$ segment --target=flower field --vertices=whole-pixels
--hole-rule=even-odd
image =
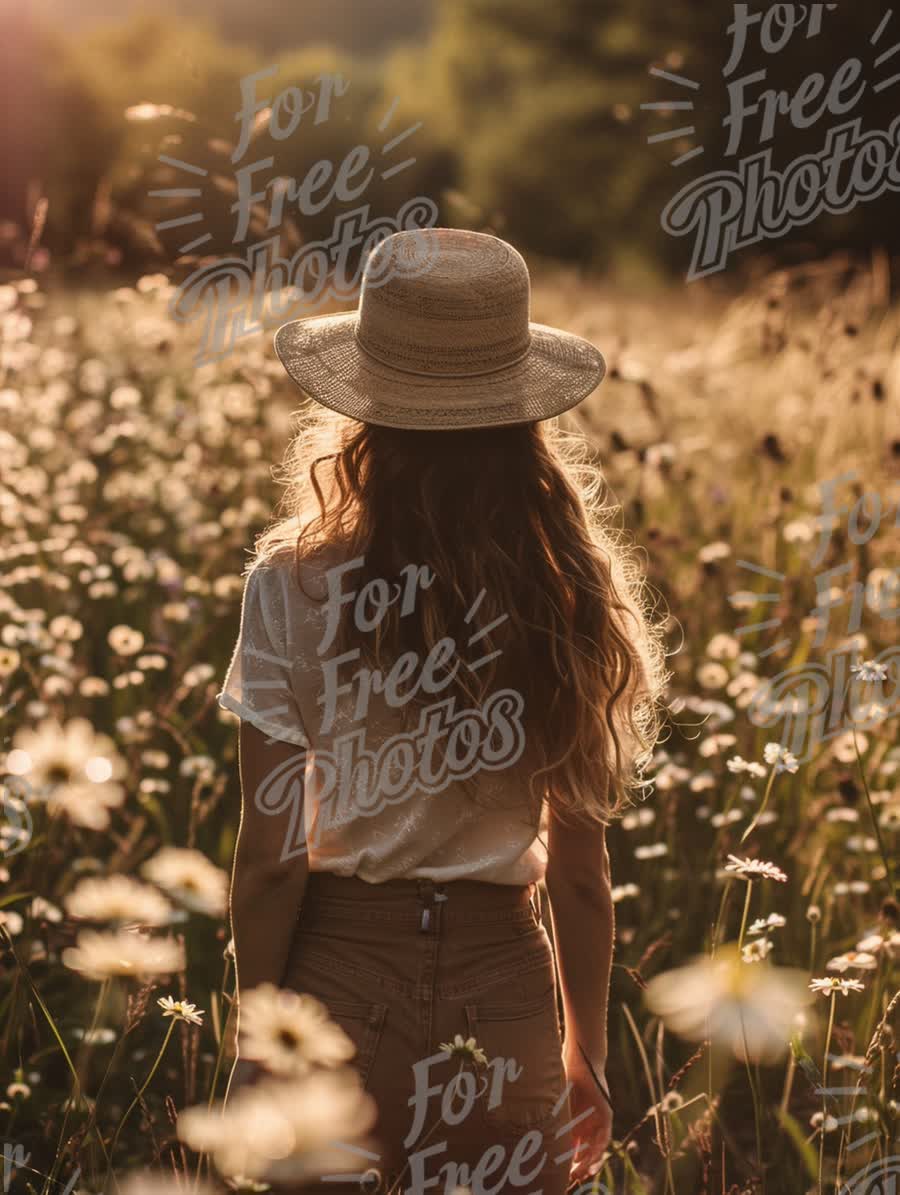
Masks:
[[[614,1142],[594,1189],[627,1195],[764,1192],[768,1195],[884,1191],[900,1179],[900,753],[900,311],[885,305],[880,263],[865,271],[838,260],[761,277],[739,296],[698,285],[635,298],[561,270],[535,271],[533,318],[589,336],[607,355],[608,379],[564,424],[588,437],[642,557],[670,649],[669,722],[652,764],[653,791],[609,832],[618,925],[609,1022]],[[192,1192],[296,1182],[331,1165],[330,1142],[369,1131],[373,1111],[354,1081],[344,1037],[309,1000],[260,988],[246,1016],[269,1075],[219,1114],[232,1051],[227,1027],[234,983],[225,905],[239,810],[235,719],[214,701],[235,641],[247,553],[279,495],[272,473],[287,445],[298,400],[264,336],[244,341],[220,363],[194,365],[192,333],[169,318],[170,283],[157,274],[103,294],[25,282],[0,287],[0,772],[3,800],[0,849],[0,1140],[8,1189],[37,1192]]]

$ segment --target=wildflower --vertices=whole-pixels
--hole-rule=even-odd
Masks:
[[[56,906],[42,897],[38,896],[33,898],[29,906],[29,911],[32,917],[39,920],[43,920],[52,923],[59,923],[63,918],[62,911]]]
[[[775,928],[783,928],[786,924],[786,920],[782,915],[775,913],[771,913],[767,918],[755,920],[748,928],[747,933],[751,935],[760,934]]]
[[[76,945],[62,950],[62,960],[64,965],[92,979],[102,980],[114,976],[134,976],[139,978],[171,974],[183,970],[185,961],[182,948],[171,938],[153,938],[125,930],[103,933],[86,930],[79,933]]]
[[[702,1041],[708,1036],[716,1044],[730,1049],[739,1060],[775,1061],[786,1052],[796,1015],[810,998],[805,990],[805,973],[797,969],[774,967],[768,963],[750,967],[743,962],[734,947],[724,948],[713,958],[701,956],[688,964],[663,973],[650,980],[646,993],[648,1006],[671,1031],[689,1040]]]
[[[654,810],[645,807],[628,812],[622,818],[621,823],[623,830],[630,830],[649,825],[655,821],[655,814]]]
[[[7,677],[13,674],[18,668],[21,662],[21,657],[19,652],[13,648],[0,647],[0,677]]]
[[[744,814],[739,809],[732,809],[728,811],[714,814],[710,819],[710,824],[717,829],[730,825],[743,820]]]
[[[724,871],[735,873],[739,878],[747,880],[770,879],[785,883],[789,877],[773,864],[766,861],[755,859],[742,859],[729,853],[727,862]]]
[[[757,595],[750,591],[744,590],[739,590],[729,595],[728,601],[732,608],[739,611],[751,609],[758,605],[758,600]]]
[[[747,708],[753,700],[756,694],[764,684],[756,674],[746,670],[738,673],[729,683],[726,690],[729,696],[734,697],[739,708]],[[762,765],[755,765],[756,768]]]
[[[714,541],[700,548],[698,555],[698,559],[703,563],[711,563],[721,559],[727,558],[731,553],[731,546],[725,541]]]
[[[176,1001],[170,996],[158,998],[157,1003],[163,1010],[162,1015],[194,1025],[202,1025],[204,1010],[198,1010],[194,1004],[186,1001]]]
[[[697,670],[697,681],[703,689],[710,690],[720,689],[727,684],[729,677],[728,671],[722,664],[715,661],[703,663]]]
[[[377,1113],[373,1099],[363,1091],[355,1073],[348,1069],[321,1071],[290,1081],[271,1079],[239,1090],[224,1104],[194,1106],[184,1110],[177,1119],[177,1135],[195,1151],[209,1153],[221,1174],[271,1182],[297,1182],[346,1167],[355,1154],[358,1167],[358,1152],[346,1145],[370,1129]]]
[[[81,1040],[90,1045],[106,1045],[110,1044],[117,1039],[117,1032],[110,1028],[98,1027],[86,1030],[80,1027],[77,1027],[72,1031],[75,1038]]]
[[[123,625],[114,626],[108,633],[107,641],[112,649],[121,656],[127,656],[134,655],[143,648],[145,640],[141,632],[133,628]]]
[[[778,743],[770,742],[764,746],[764,758],[770,766],[774,765],[776,774],[786,771],[790,773],[796,773],[799,765],[795,756]]]
[[[663,856],[668,853],[668,845],[663,841],[658,843],[645,845],[635,848],[634,853],[634,857],[639,860],[651,859]]]
[[[811,541],[815,533],[814,525],[808,520],[793,520],[785,525],[783,532],[783,536],[786,542],[791,543],[807,543]]]
[[[830,809],[825,813],[825,819],[828,823],[835,824],[857,824],[859,821],[859,814],[857,810],[850,808],[839,807]]]
[[[887,704],[875,701],[870,701],[851,705],[848,715],[849,723],[859,730],[874,729],[887,719],[891,711]]]
[[[74,824],[97,830],[105,829],[109,823],[109,810],[122,804],[126,791],[118,782],[125,774],[126,766],[109,737],[98,733],[87,719],[75,718],[63,725],[52,719],[43,719],[35,730],[24,728],[17,732],[7,766],[18,775],[26,775],[36,794],[45,797],[49,813],[64,813]]]
[[[735,755],[726,761],[726,766],[729,772],[736,774],[747,773],[762,778],[766,777],[766,769],[759,763],[744,760],[740,755]]]
[[[826,964],[826,970],[843,972],[849,969],[864,970],[874,970],[877,966],[877,959],[873,954],[863,951],[849,951],[830,960]]]
[[[863,895],[869,892],[870,888],[868,881],[860,880],[848,882],[840,881],[835,884],[833,890],[834,896],[841,896],[849,894],[856,895]]]
[[[735,716],[734,712],[730,706],[723,702],[710,698],[687,697],[683,701],[683,708],[696,712],[707,719],[710,730],[718,730],[721,726],[732,722]]]
[[[702,741],[699,746],[699,754],[704,757],[708,757],[716,754],[734,745],[737,740],[733,734],[725,733],[712,735]]]
[[[690,771],[673,763],[668,762],[656,773],[655,787],[661,791],[667,791],[679,784],[688,781],[691,775]]]
[[[737,658],[740,652],[740,646],[737,639],[732,635],[725,633],[716,633],[708,643],[706,649],[706,655],[713,660],[732,660]]]
[[[773,948],[773,944],[771,940],[767,938],[759,938],[743,946],[742,951],[742,961],[746,963],[752,963],[762,961],[768,956]]]
[[[4,910],[0,909],[0,924],[10,936],[15,936],[21,933],[24,926],[24,922],[22,916],[13,910]]]
[[[811,1127],[816,1128],[824,1128],[824,1132],[834,1132],[842,1122],[832,1115],[823,1113],[821,1110],[812,1114],[809,1122]]]
[[[886,680],[888,676],[888,670],[886,665],[875,660],[868,660],[851,665],[850,672],[859,677],[863,682],[870,683]]]
[[[837,992],[843,995],[847,995],[852,991],[864,991],[864,985],[861,981],[853,979],[846,979],[834,977],[824,977],[811,980],[808,987],[812,992],[828,995]]]
[[[172,916],[172,908],[164,896],[155,889],[141,883],[128,876],[119,874],[106,877],[94,877],[83,879],[66,897],[64,903],[69,916],[85,920],[121,922],[152,926],[160,926],[168,923]]]
[[[690,782],[689,787],[691,792],[702,792],[711,790],[716,788],[717,784],[716,778],[710,770],[704,770],[693,777]]]
[[[845,850],[856,853],[875,853],[878,849],[877,839],[864,835],[856,834],[847,838],[845,844]]]
[[[228,889],[228,878],[226,873],[212,863],[199,850],[167,846],[162,848],[143,865],[142,874],[149,880],[165,890],[188,909],[212,916],[221,916],[225,914]]]
[[[461,1034],[456,1034],[452,1042],[441,1043],[439,1049],[445,1053],[451,1058],[459,1058],[465,1061],[471,1061],[478,1065],[487,1065],[488,1059],[483,1049],[477,1045],[476,1039],[472,1037],[464,1039]]]
[[[278,988],[267,982],[242,995],[239,1022],[241,1053],[276,1075],[287,1076],[303,1075],[314,1066],[333,1067],[352,1058],[356,1052],[354,1044],[344,1031],[329,1018],[327,1008],[311,995]]]

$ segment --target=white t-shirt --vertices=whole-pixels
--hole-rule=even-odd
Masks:
[[[357,876],[373,884],[394,878],[428,877],[438,882],[464,878],[507,884],[527,884],[542,878],[546,869],[546,837],[529,802],[521,696],[510,689],[491,694],[478,710],[459,711],[440,689],[455,659],[464,668],[465,654],[451,643],[421,662],[409,652],[382,676],[360,662],[358,649],[341,658],[333,641],[339,612],[349,600],[356,626],[368,634],[379,616],[379,602],[391,592],[386,582],[358,595],[360,562],[348,561],[330,550],[300,564],[305,594],[297,584],[293,560],[256,565],[246,579],[238,639],[218,702],[272,738],[297,745],[297,757],[268,777],[254,797],[258,808],[282,819],[285,829],[283,859],[308,852],[310,870]],[[393,587],[403,613],[429,576],[410,565],[405,588]],[[401,720],[405,707],[415,692],[428,694],[428,703],[411,732]],[[458,782],[470,775],[477,777],[475,798]]]

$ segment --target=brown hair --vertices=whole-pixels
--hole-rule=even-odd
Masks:
[[[365,663],[386,673],[402,652],[415,651],[422,660],[442,636],[452,636],[461,648],[478,628],[474,657],[495,656],[477,672],[460,665],[446,694],[456,697],[458,708],[477,708],[501,687],[514,690],[524,698],[522,719],[531,767],[531,798],[548,801],[560,818],[577,814],[605,822],[620,813],[643,784],[640,767],[659,735],[659,699],[666,679],[660,631],[646,613],[644,587],[631,550],[614,526],[618,508],[604,504],[605,484],[583,437],[561,430],[555,421],[490,428],[451,430],[404,430],[359,423],[314,404],[304,411],[280,472],[284,489],[273,524],[257,540],[255,564],[292,555],[297,563],[329,544],[365,561],[354,577],[360,588],[373,579],[398,580],[404,569],[426,565],[437,578],[402,618],[396,602],[373,634],[360,636],[349,617],[341,620],[338,643],[358,646]],[[465,620],[481,594],[474,620]]]

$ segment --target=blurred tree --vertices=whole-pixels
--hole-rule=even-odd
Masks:
[[[724,157],[729,100],[723,71],[731,52],[729,25],[736,9],[676,0],[662,7],[647,0],[553,0],[443,0],[423,77],[428,79],[434,122],[458,156],[462,191],[475,209],[519,242],[547,253],[603,266],[638,250],[684,269],[691,245],[663,234],[659,219],[668,200],[689,181],[716,169],[735,167],[735,161]],[[870,38],[887,14],[872,0],[824,12],[820,35],[808,39],[799,28],[781,54],[764,52],[755,26],[737,75],[765,70],[768,77],[747,90],[749,104],[769,85],[794,96],[810,73],[821,72],[826,87],[846,57],[859,54],[870,75],[862,127],[887,129],[897,107],[890,90],[875,94]],[[793,244],[805,255],[840,246],[900,245],[892,195],[858,205],[849,215],[819,218],[812,231],[804,227],[760,246],[764,252],[790,253]],[[821,150],[828,129],[842,122],[839,115],[827,114],[809,130],[781,119],[774,144],[773,162],[782,168],[799,155]],[[760,117],[750,122],[741,155],[762,148]],[[647,137],[685,126],[693,130],[681,138],[648,145]],[[642,112],[641,104],[666,101],[695,102],[693,107]],[[651,66],[694,80],[696,89],[648,73]],[[674,170],[670,163],[696,145],[705,151]],[[898,37],[886,34],[878,50],[887,49]]]
[[[362,3],[358,0],[304,0],[286,4],[284,0],[256,0],[252,5],[243,0],[28,0],[30,6],[51,25],[66,31],[80,31],[130,21],[141,16],[156,15],[188,23],[205,22],[227,40],[237,42],[268,54],[326,43],[358,55],[380,54],[401,40],[425,40],[432,14],[432,0],[378,0],[378,4]]]
[[[157,161],[160,150],[207,169],[202,200],[204,227],[214,235],[206,251],[228,252],[232,239],[233,165],[230,161],[242,77],[270,62],[256,47],[275,37],[279,71],[271,81],[273,95],[293,81],[308,88],[322,71],[341,71],[351,81],[331,120],[318,126],[306,119],[287,141],[275,141],[262,129],[252,148],[258,157],[273,156],[270,174],[257,176],[261,187],[279,175],[299,180],[317,160],[338,163],[359,144],[396,162],[409,146],[409,163],[397,175],[382,161],[367,197],[375,214],[394,214],[404,200],[421,193],[441,202],[444,222],[496,230],[530,250],[604,269],[642,259],[685,271],[693,240],[665,235],[660,215],[679,189],[713,170],[735,170],[737,159],[727,155],[729,24],[739,9],[674,0],[664,7],[639,0],[438,0],[436,24],[425,49],[409,41],[382,59],[377,49],[421,29],[407,20],[408,0],[365,6],[356,0],[308,0],[300,26],[296,7],[260,0],[250,9],[231,0],[210,0],[222,28],[239,19],[258,29],[245,45],[223,41],[213,27],[183,20],[179,0],[162,0],[152,14],[70,41],[34,22],[32,0],[12,0],[15,14],[8,23],[10,115],[3,211],[26,225],[41,191],[50,199],[48,239],[65,252],[79,239],[109,232],[129,251],[174,253],[186,238],[176,229],[158,245],[154,226],[163,212],[188,212],[180,199],[150,201],[146,191],[188,181]],[[749,105],[769,86],[792,98],[818,70],[826,86],[848,56],[859,55],[865,66],[862,127],[887,129],[896,115],[900,81],[892,48],[899,38],[878,0],[858,0],[825,13],[818,37],[797,30],[783,53],[766,53],[754,25],[737,74],[767,73],[746,90]],[[731,264],[753,263],[754,256],[807,257],[836,248],[900,247],[893,192],[737,254]],[[847,118],[827,112],[808,129],[779,112],[774,138],[764,139],[761,114],[748,113],[739,157],[771,146],[776,169],[822,148],[828,131]],[[359,54],[311,44],[295,50],[318,30],[339,41],[336,25],[350,26]],[[296,238],[318,239],[327,220],[306,216]],[[125,111],[140,104],[159,107],[148,122],[128,122]],[[695,82],[696,88],[649,72],[651,67]],[[682,128],[683,136],[647,143],[649,138]],[[415,126],[414,135],[390,148],[399,131]],[[316,24],[328,7],[334,24]],[[673,167],[689,150],[704,151]]]

